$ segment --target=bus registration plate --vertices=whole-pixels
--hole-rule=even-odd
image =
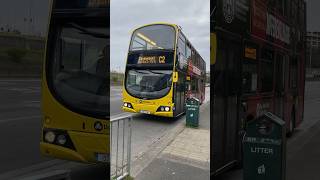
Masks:
[[[150,111],[142,110],[141,109],[140,113],[149,114],[150,114]]]
[[[96,161],[101,162],[109,162],[109,154],[103,153],[96,153]]]

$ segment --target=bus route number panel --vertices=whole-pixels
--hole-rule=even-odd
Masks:
[[[132,53],[128,55],[128,64],[145,65],[143,64],[147,65],[158,64],[156,65],[165,64],[173,64],[173,53],[170,53],[166,52],[164,53],[160,53],[156,54],[150,53],[151,54],[139,53]]]

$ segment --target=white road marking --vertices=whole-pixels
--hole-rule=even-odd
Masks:
[[[32,116],[22,117],[14,118],[4,119],[0,119],[0,123],[5,123],[9,122],[18,121],[26,119],[40,118],[43,116],[35,115],[37,116]]]
[[[33,165],[23,168],[15,170],[10,171],[2,174],[0,174],[0,179],[14,179],[19,176],[33,172],[35,172],[43,169],[48,168],[59,165],[60,164],[66,163],[66,161],[58,160],[50,160],[45,162]]]
[[[0,82],[39,82],[42,80],[40,79],[0,79]]]

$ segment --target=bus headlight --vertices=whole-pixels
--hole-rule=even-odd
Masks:
[[[160,106],[157,110],[157,112],[169,112],[170,111],[170,107],[168,106]]]
[[[45,133],[45,140],[50,143],[53,143],[55,139],[55,133],[51,131],[49,131]]]
[[[125,102],[124,102],[123,106],[128,108],[132,108],[133,110],[133,107],[131,103]]]
[[[75,150],[75,147],[71,139],[66,130],[56,129],[50,129],[44,128],[43,131],[43,140],[44,142],[60,146],[74,150]]]
[[[66,142],[67,141],[65,135],[59,135],[57,138],[57,142],[62,145],[64,145]]]

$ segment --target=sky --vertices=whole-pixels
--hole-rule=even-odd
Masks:
[[[319,22],[320,14],[320,10],[319,12],[320,5],[320,1],[318,0],[306,0],[307,4],[307,31],[320,31],[320,20]]]
[[[22,34],[28,34],[40,36],[44,36],[47,32],[47,28],[49,9],[49,0],[0,0],[0,27],[3,27],[5,29],[9,29],[7,28],[19,30]],[[32,22],[29,20],[32,19]]]
[[[206,9],[205,4],[209,9],[209,0],[184,0],[171,0],[173,1],[165,0],[111,0],[111,12],[112,12],[111,16],[117,19],[112,19],[114,24],[119,24],[122,22],[115,23],[114,21],[121,18],[125,20],[132,19],[127,15],[143,16],[146,21],[150,18],[156,17],[160,13],[161,17],[164,19],[172,14],[176,14],[175,18],[179,18],[177,12],[179,12],[180,18],[190,16],[190,14],[186,14],[182,15],[182,12],[194,12],[202,8]],[[0,5],[0,27],[3,26],[15,27],[22,32],[29,34],[39,34],[43,35],[46,34],[47,29],[48,12],[49,0],[1,0]],[[307,4],[307,28],[311,31],[320,31],[320,24],[319,20],[320,14],[319,7],[320,9],[320,0],[306,0]],[[31,16],[34,20],[33,23],[25,23],[24,18]],[[144,8],[150,13],[146,15],[140,7]],[[166,4],[170,4],[169,9],[164,12],[163,8],[168,9]],[[183,31],[189,31],[186,26]],[[119,10],[112,8],[112,7],[119,8],[123,8]],[[180,26],[184,26],[183,22]],[[147,8],[152,7],[152,10]],[[27,26],[34,26],[32,28]],[[188,36],[194,35],[192,33]],[[163,7],[161,9],[157,7]],[[191,9],[187,8],[191,7]],[[142,18],[140,18],[141,22]]]
[[[111,39],[110,41],[111,53],[110,66],[111,70],[124,71],[130,38],[132,31],[139,26],[156,22],[166,22],[176,24],[182,27],[182,31],[202,57],[206,62],[208,72],[210,68],[210,28],[210,0],[111,0],[111,19],[110,26],[111,24],[110,35]]]

